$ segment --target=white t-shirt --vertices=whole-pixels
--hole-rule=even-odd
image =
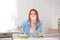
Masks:
[[[30,34],[33,34],[33,30],[34,29],[30,28]]]

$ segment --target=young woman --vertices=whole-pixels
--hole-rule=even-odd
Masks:
[[[29,36],[37,37],[42,31],[41,28],[42,30],[42,23],[39,19],[38,13],[36,9],[31,9],[29,13],[28,20],[23,21],[23,22],[20,29],[20,34],[25,34]]]

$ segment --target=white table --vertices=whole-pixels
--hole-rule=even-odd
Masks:
[[[26,38],[28,39],[24,38],[26,39],[21,39],[22,40],[59,40],[59,38],[57,37],[53,37],[49,36],[51,37],[45,37],[50,35],[47,35],[43,38]],[[13,40],[20,40],[20,37],[19,39],[18,37],[19,33],[18,35],[19,31],[15,30],[10,31],[13,33]]]
[[[49,38],[30,38],[20,39],[23,40],[59,40],[59,38],[55,38],[51,37]],[[12,40],[21,40],[18,38],[14,39]]]

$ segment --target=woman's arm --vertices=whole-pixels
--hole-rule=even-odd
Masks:
[[[38,34],[39,35],[42,31],[42,22],[40,22],[39,21],[37,30],[36,34]]]
[[[24,29],[26,25],[26,21],[23,21],[20,28],[20,32],[18,33],[23,34],[24,34]]]
[[[38,27],[36,31],[36,34],[34,34],[34,37],[36,37],[40,34],[42,33],[42,22],[39,22],[37,26]]]

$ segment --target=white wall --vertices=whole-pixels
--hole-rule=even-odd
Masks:
[[[51,4],[50,3],[51,6],[50,7],[51,13],[50,11],[51,15],[52,25],[52,29],[58,29],[58,25],[57,22],[58,24],[58,19],[60,16],[60,0],[50,0]]]

